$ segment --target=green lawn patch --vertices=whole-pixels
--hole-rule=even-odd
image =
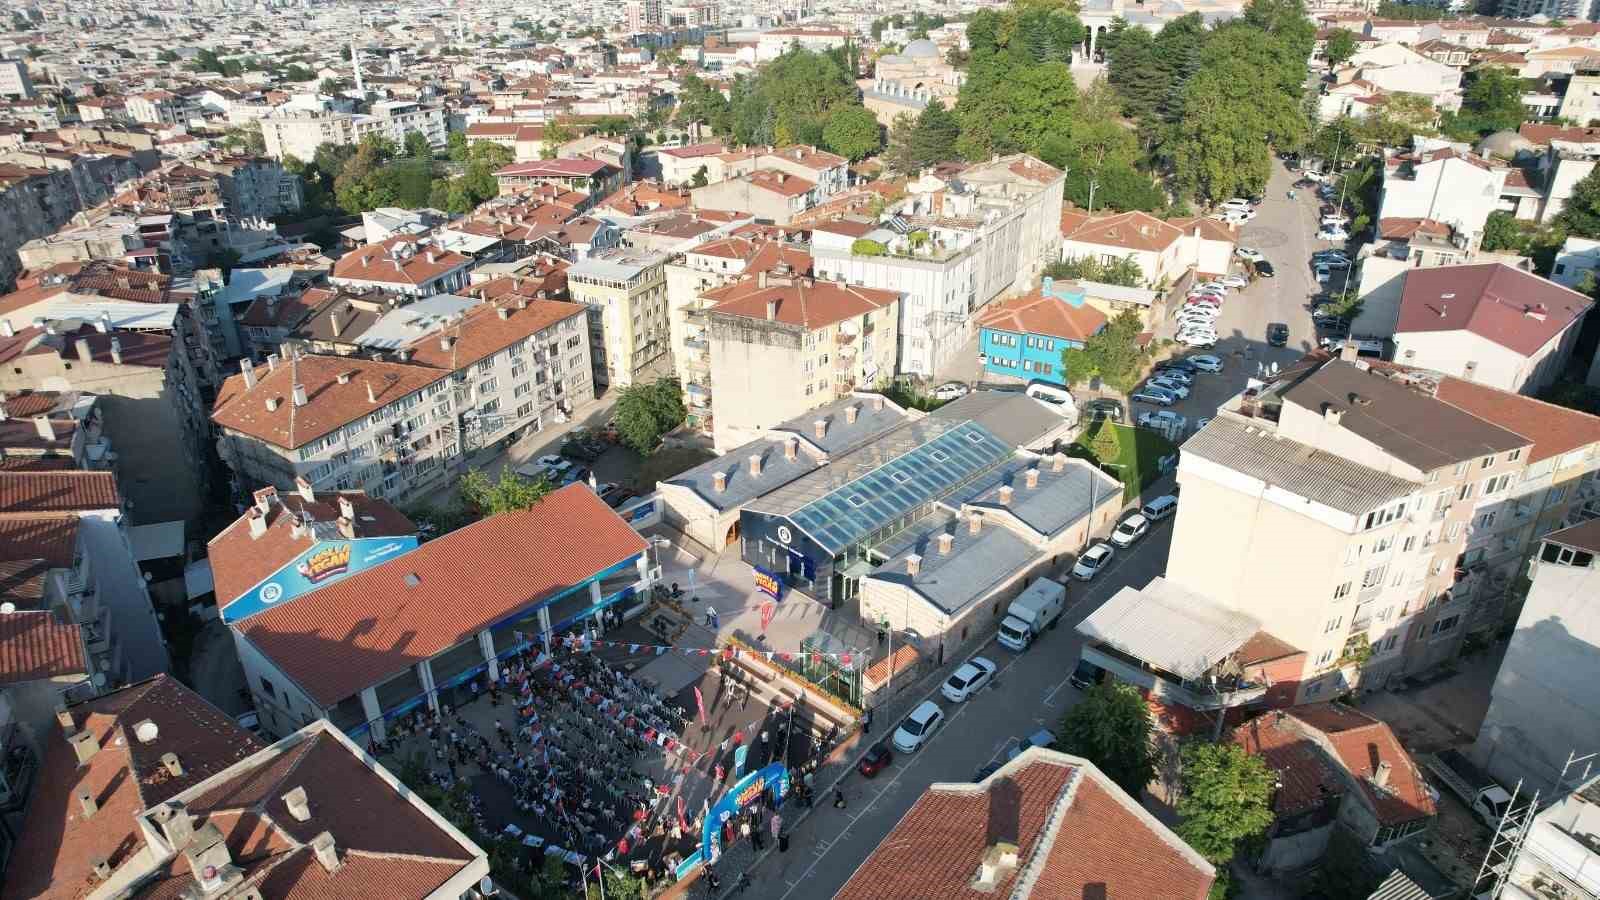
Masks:
[[[1104,471],[1124,482],[1124,499],[1130,499],[1161,476],[1160,459],[1177,453],[1175,444],[1151,430],[1097,420],[1066,450],[1069,455],[1093,461]]]

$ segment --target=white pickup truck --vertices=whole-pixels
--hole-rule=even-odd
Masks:
[[[1423,765],[1464,802],[1477,818],[1491,828],[1496,827],[1510,806],[1511,796],[1503,787],[1478,769],[1460,753],[1454,750],[1446,750],[1433,755],[1424,755]]]

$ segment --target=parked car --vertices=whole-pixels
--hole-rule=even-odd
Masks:
[[[1188,358],[1174,358],[1155,363],[1154,371],[1160,372],[1174,370],[1192,375],[1200,369]]]
[[[1342,228],[1323,228],[1317,232],[1316,237],[1320,240],[1344,242],[1349,240],[1349,234]]]
[[[1149,526],[1149,520],[1136,513],[1121,522],[1109,537],[1110,542],[1120,548],[1127,548],[1147,533]]]
[[[1176,402],[1177,398],[1174,394],[1155,386],[1147,385],[1130,396],[1130,400],[1154,404],[1161,406],[1169,406]]]
[[[1184,331],[1175,336],[1175,341],[1187,347],[1196,348],[1210,348],[1215,346],[1219,335],[1214,331]]]
[[[1140,415],[1138,422],[1140,426],[1152,428],[1169,428],[1181,431],[1188,424],[1185,416],[1169,410],[1160,410],[1158,411],[1148,411]]]
[[[1326,262],[1338,261],[1347,263],[1351,260],[1345,251],[1335,248],[1330,248],[1315,252],[1312,256],[1313,261]]]
[[[1258,277],[1267,278],[1271,278],[1275,277],[1275,271],[1270,262],[1263,259],[1255,263],[1255,272]]]
[[[1158,387],[1171,393],[1179,400],[1187,399],[1190,390],[1184,385],[1161,376],[1157,376],[1146,382],[1148,386]]]
[[[637,492],[629,488],[623,487],[616,490],[609,495],[603,498],[609,507],[615,509],[619,508],[628,501],[638,496]]]
[[[1220,205],[1220,209],[1227,210],[1252,211],[1252,205],[1247,199],[1235,197],[1225,201]]]
[[[1210,294],[1191,294],[1186,298],[1185,306],[1203,306],[1219,310],[1223,303],[1223,299],[1218,296]]]
[[[1249,247],[1240,247],[1235,250],[1235,256],[1248,262],[1255,263],[1264,262],[1266,258],[1260,251]]]
[[[1327,283],[1331,277],[1331,270],[1324,264],[1319,263],[1313,267],[1314,276],[1317,282],[1323,284]]]
[[[1257,213],[1253,210],[1229,210],[1224,213],[1224,221],[1233,224],[1244,224],[1256,217]]]
[[[1238,289],[1242,289],[1248,286],[1249,280],[1245,276],[1235,273],[1231,273],[1218,278],[1219,282],[1231,288]]]
[[[1269,346],[1278,347],[1286,347],[1289,339],[1290,333],[1288,325],[1284,323],[1269,323],[1266,332],[1266,339]]]
[[[936,400],[947,401],[958,399],[970,392],[970,388],[964,383],[952,381],[940,385],[933,390],[932,398]]]
[[[1103,541],[1097,543],[1079,557],[1071,571],[1072,577],[1084,581],[1090,581],[1100,572],[1104,570],[1114,556],[1114,549],[1107,543]]]
[[[1152,500],[1140,509],[1140,514],[1153,523],[1171,516],[1175,512],[1177,504],[1177,497],[1173,495],[1163,495]]]
[[[980,655],[969,660],[955,671],[946,681],[941,688],[942,695],[953,703],[962,703],[988,684],[998,669],[995,663]]]
[[[1325,180],[1325,176],[1320,172],[1310,169],[1302,170],[1302,175],[1303,179],[1316,183],[1320,183]]]
[[[1170,380],[1180,385],[1187,386],[1192,385],[1195,372],[1199,367],[1191,367],[1183,369],[1172,368],[1155,370],[1153,377],[1166,381]]]
[[[597,496],[603,499],[607,498],[610,494],[618,490],[619,486],[617,483],[609,482],[606,482],[595,485],[594,489]]]
[[[1189,362],[1201,372],[1210,373],[1218,373],[1224,370],[1224,360],[1218,356],[1210,355],[1189,356]]]
[[[858,770],[863,777],[869,778],[873,777],[893,762],[893,753],[882,741],[872,745],[863,756],[857,766]]]
[[[1090,420],[1103,419],[1118,423],[1124,420],[1125,412],[1121,403],[1117,400],[1106,398],[1090,400],[1085,406],[1084,413]]]
[[[892,741],[894,748],[905,753],[914,752],[926,743],[945,722],[945,717],[940,707],[932,701],[924,701],[910,713],[893,734]]]

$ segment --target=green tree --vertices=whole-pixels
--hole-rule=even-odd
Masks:
[[[696,188],[705,187],[708,183],[708,170],[706,165],[701,165],[696,171],[692,177],[690,184],[690,188]]]
[[[856,105],[842,105],[834,109],[829,115],[823,131],[824,144],[829,150],[856,162],[880,149],[880,128],[874,115],[863,107]]]
[[[1153,726],[1149,707],[1136,688],[1128,684],[1104,683],[1092,687],[1061,721],[1055,749],[1088,759],[1121,788],[1137,800],[1156,773],[1156,755],[1151,741]]]
[[[544,127],[542,135],[541,158],[546,159],[554,159],[560,146],[577,138],[578,134],[572,127],[559,121],[554,121]]]
[[[242,152],[256,156],[265,156],[265,146],[263,134],[259,122],[230,127],[225,133],[221,143],[225,148]]]
[[[1520,253],[1525,251],[1528,245],[1528,234],[1511,213],[1501,210],[1497,210],[1488,214],[1481,240],[1481,247],[1484,251],[1493,252],[1506,251]]]
[[[1089,338],[1082,349],[1065,349],[1062,355],[1063,370],[1073,378],[1068,384],[1079,384],[1097,375],[1111,388],[1125,392],[1130,391],[1137,382],[1145,353],[1137,341],[1143,327],[1136,314],[1125,312],[1111,320],[1101,332]]]
[[[679,94],[675,118],[679,122],[685,124],[696,122],[705,123],[715,134],[727,134],[731,126],[731,115],[729,99],[716,88],[697,76],[692,74],[684,76]]]
[[[955,116],[947,110],[938,98],[933,98],[917,116],[916,125],[910,140],[910,156],[918,167],[928,166],[957,158],[956,143],[961,133],[961,125]]]
[[[1324,52],[1329,64],[1330,69],[1338,66],[1353,57],[1356,51],[1356,39],[1354,33],[1347,29],[1340,28],[1333,31],[1327,39]]]
[[[178,54],[170,49],[160,51],[157,57],[158,61],[168,63],[175,62],[179,60]]]
[[[486,516],[528,509],[539,503],[554,489],[546,477],[528,478],[503,469],[498,480],[492,480],[478,469],[470,469],[459,480],[460,495],[470,510],[481,516]]]
[[[1347,289],[1331,295],[1331,302],[1323,306],[1323,311],[1339,318],[1346,323],[1354,321],[1360,314],[1363,307],[1363,301],[1358,289]]]
[[[1470,139],[1502,130],[1515,130],[1529,115],[1521,100],[1525,88],[1522,80],[1506,69],[1496,66],[1486,66],[1469,73],[1467,85],[1463,92],[1460,113],[1447,117],[1446,129],[1454,135]]]
[[[1569,235],[1592,239],[1600,236],[1600,167],[1597,167],[1575,184],[1571,195],[1557,218],[1557,224],[1565,229]]]
[[[823,132],[829,116],[836,107],[859,105],[859,92],[847,59],[837,54],[817,53],[796,47],[764,65],[756,77],[736,80],[730,101],[731,135],[739,142],[749,144],[798,142],[812,144],[823,144]]]
[[[1241,842],[1261,836],[1274,820],[1271,804],[1277,778],[1261,759],[1233,742],[1215,744],[1192,740],[1181,751],[1184,791],[1176,807],[1182,821],[1176,830],[1179,836],[1211,863],[1220,868],[1233,858]]]
[[[615,405],[615,415],[618,430],[624,442],[642,455],[649,455],[657,449],[663,435],[682,424],[686,416],[680,384],[675,377],[664,377],[654,382],[631,385],[620,392]]]
[[[447,135],[447,153],[452,161],[459,164],[467,163],[469,147],[465,132],[453,131]]]
[[[431,146],[426,136],[418,131],[407,131],[404,137],[404,155],[416,159],[431,160],[433,155]]]

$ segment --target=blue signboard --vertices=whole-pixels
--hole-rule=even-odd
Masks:
[[[755,586],[760,592],[769,595],[775,600],[781,600],[783,588],[783,582],[780,576],[759,566],[752,566]]]
[[[651,500],[639,504],[628,510],[627,515],[629,523],[637,522],[649,517],[655,513],[655,501]]]
[[[395,558],[416,548],[419,543],[415,535],[392,537],[348,539],[320,541],[224,608],[222,614],[225,623],[237,622],[284,602]]]
[[[775,762],[742,778],[711,807],[703,826],[701,856],[703,860],[713,863],[719,858],[721,850],[721,828],[723,823],[756,802],[766,790],[770,790],[773,807],[780,807],[790,787],[790,775],[783,762]]]

